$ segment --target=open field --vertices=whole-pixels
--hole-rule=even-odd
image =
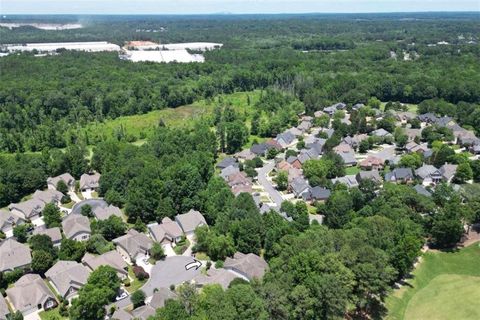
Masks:
[[[250,119],[252,106],[259,99],[260,91],[254,91],[252,92],[239,92],[227,95],[221,95],[217,97],[212,101],[206,100],[201,100],[190,105],[151,111],[145,114],[119,117],[115,119],[91,123],[79,130],[84,134],[86,133],[89,137],[90,144],[95,144],[96,141],[100,141],[121,135],[127,137],[127,140],[139,145],[143,144],[145,140],[151,137],[161,120],[168,126],[175,127],[190,126],[196,121],[202,119],[210,119],[216,105],[224,105],[231,104],[238,113],[245,116],[246,119]],[[247,103],[250,98],[250,104]]]
[[[456,252],[428,252],[423,256],[423,260],[413,274],[413,278],[409,280],[407,285],[393,292],[386,302],[388,313],[387,319],[393,320],[412,319],[433,319],[437,320],[448,319],[480,319],[480,310],[477,305],[480,300],[480,245],[477,243]]]

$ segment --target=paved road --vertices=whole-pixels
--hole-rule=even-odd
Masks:
[[[101,199],[87,199],[89,200],[84,200],[75,204],[72,209],[71,213],[72,213],[76,214],[81,213],[81,207],[87,204],[89,204],[94,210],[96,207],[100,207],[104,208],[108,206],[107,202]]]
[[[185,269],[185,265],[194,261],[193,257],[179,256],[175,256],[173,257],[168,257],[163,260],[158,261],[152,268],[149,280],[140,289],[144,291],[147,297],[152,296],[155,288],[169,288],[172,284],[176,286],[192,279],[201,273],[201,269],[195,270],[195,268],[188,270]],[[132,304],[130,297],[129,295],[128,297],[115,303],[118,308],[125,308]]]
[[[262,168],[258,169],[258,181],[269,195],[272,200],[276,205],[276,209],[280,209],[281,205],[284,200],[280,192],[275,189],[272,184],[267,178],[269,172],[272,171],[275,165],[274,162],[267,162]]]

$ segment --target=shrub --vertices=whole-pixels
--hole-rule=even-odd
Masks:
[[[146,296],[144,292],[141,290],[136,290],[131,296],[131,301],[135,309],[136,308],[143,305],[144,305]]]
[[[149,278],[149,274],[142,268],[144,267],[138,266],[134,266],[133,269],[134,274],[137,279],[141,281],[142,281]]]
[[[224,264],[224,262],[220,260],[219,260],[215,262],[215,268],[220,269],[218,268],[223,268]]]

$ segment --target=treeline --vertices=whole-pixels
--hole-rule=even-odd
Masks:
[[[351,49],[355,48],[355,43],[351,40],[343,40],[332,38],[333,39],[325,38],[314,38],[312,39],[304,39],[296,41],[292,43],[292,48],[299,50],[344,50]]]
[[[207,62],[203,64],[169,64],[133,63],[119,60],[113,53],[83,53],[67,52],[57,56],[37,58],[29,55],[10,56],[0,59],[2,82],[0,90],[0,150],[11,152],[36,151],[47,148],[64,147],[80,140],[89,144],[76,128],[80,127],[91,121],[99,121],[124,115],[142,114],[152,110],[188,104],[198,99],[209,98],[218,94],[272,87],[289,92],[303,103],[308,113],[339,101],[349,103],[366,102],[373,95],[384,101],[401,101],[407,103],[418,103],[424,100],[438,98],[456,104],[462,101],[472,103],[472,108],[476,109],[480,100],[480,68],[477,62],[480,53],[450,54],[438,53],[423,56],[415,61],[396,61],[389,58],[388,44],[372,43],[350,51],[331,53],[302,53],[290,48],[268,49],[222,49],[206,53]]]

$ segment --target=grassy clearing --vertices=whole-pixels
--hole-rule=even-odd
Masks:
[[[417,104],[413,104],[405,103],[403,104],[407,106],[407,111],[410,112],[414,113],[418,113],[418,106]],[[387,102],[381,102],[380,109],[382,111],[386,110],[385,109],[385,106]]]
[[[130,278],[134,280],[130,282],[130,286],[124,288],[130,293],[130,294],[141,288],[147,281],[149,279],[145,279],[141,281],[136,278],[134,273],[133,270],[132,266],[129,266],[128,269],[128,273]]]
[[[58,307],[47,311],[43,311],[39,313],[40,319],[45,320],[57,320],[68,319],[68,318],[61,316],[59,312],[59,308]]]
[[[429,252],[424,255],[421,263],[413,273],[413,278],[409,280],[407,285],[392,293],[385,302],[389,312],[387,318],[391,320],[414,319],[480,319],[480,309],[474,307],[480,299],[480,266],[480,245],[477,243],[461,250],[453,252]]]
[[[355,175],[360,172],[360,169],[358,167],[354,166],[353,167],[349,167],[345,168],[345,174],[348,175]]]

